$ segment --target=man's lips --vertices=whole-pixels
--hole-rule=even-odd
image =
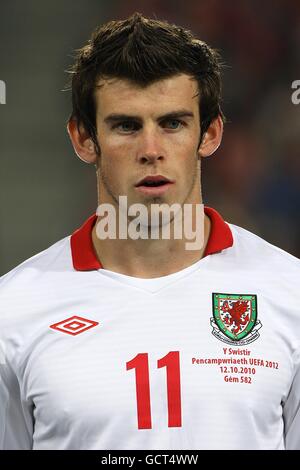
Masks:
[[[145,186],[160,186],[164,184],[170,183],[174,183],[172,181],[165,177],[161,175],[149,175],[145,177],[136,184],[136,187]]]
[[[141,180],[136,184],[136,189],[140,192],[146,195],[152,195],[152,196],[156,195],[158,196],[164,194],[175,182],[161,175],[152,175],[154,176],[149,175]]]
[[[136,190],[141,193],[145,195],[154,196],[160,196],[164,194],[168,191],[171,186],[172,188],[173,183],[166,183],[166,184],[159,186],[140,186],[136,187]]]

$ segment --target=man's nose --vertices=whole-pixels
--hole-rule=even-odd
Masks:
[[[144,128],[140,134],[139,139],[139,144],[137,154],[137,159],[139,163],[146,164],[155,164],[158,160],[162,160],[165,158],[163,149],[162,144],[162,137],[158,129],[149,126],[149,128]]]

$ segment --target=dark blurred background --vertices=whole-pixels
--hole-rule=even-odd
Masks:
[[[84,45],[95,27],[111,19],[122,19],[137,11],[149,16],[168,20],[190,29],[201,39],[219,49],[228,67],[224,72],[224,110],[228,120],[226,126],[222,145],[215,155],[203,162],[204,203],[216,208],[227,221],[244,227],[278,246],[299,257],[300,253],[300,106],[292,103],[292,81],[300,79],[300,0],[294,0],[186,0],[133,0],[126,2],[118,0],[102,1],[97,0],[76,1],[0,0],[0,80],[5,81],[7,89],[6,104],[0,106],[0,276],[24,260],[74,231],[97,207],[95,167],[84,164],[75,156],[66,131],[66,123],[71,107],[70,93],[61,91],[69,78],[65,71],[72,63],[73,50]]]

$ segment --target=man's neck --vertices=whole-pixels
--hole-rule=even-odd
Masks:
[[[149,239],[141,239],[133,240],[129,238],[125,239],[116,238],[100,240],[97,236],[96,231],[98,220],[93,229],[92,235],[93,245],[98,258],[103,268],[118,273],[140,278],[154,278],[163,276],[177,272],[188,267],[203,258],[210,233],[211,225],[209,217],[205,215],[204,220],[204,241],[202,245],[199,249],[190,250],[186,249],[187,239],[161,239],[157,240]]]

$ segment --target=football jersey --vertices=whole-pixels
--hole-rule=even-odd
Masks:
[[[178,272],[154,279],[141,279],[103,269],[94,251],[91,233],[98,216],[92,215],[77,231],[26,261],[0,279],[0,449],[177,449],[300,449],[300,343],[299,260],[244,229],[224,221],[216,210],[206,207],[205,212],[211,220],[211,230],[203,259]]]

